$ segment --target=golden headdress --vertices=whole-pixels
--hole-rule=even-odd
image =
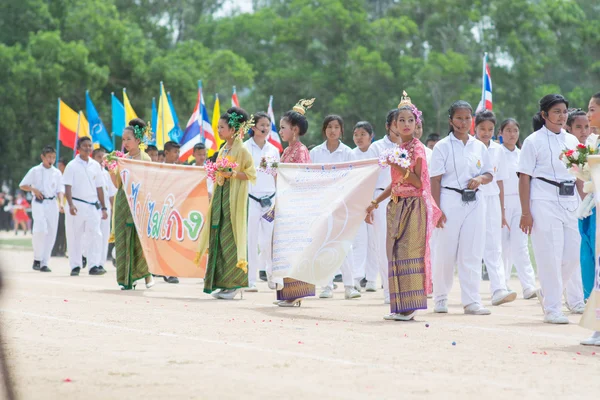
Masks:
[[[311,108],[315,100],[315,98],[311,98],[313,99],[301,99],[293,108],[293,110],[303,115],[305,115],[306,111],[307,110]]]
[[[412,106],[412,104],[410,96],[409,98],[406,91],[403,91],[401,100],[399,104],[398,103],[398,108],[400,108],[404,106]]]

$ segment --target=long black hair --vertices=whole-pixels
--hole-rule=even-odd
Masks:
[[[540,130],[545,124],[545,121],[542,115],[544,113],[547,117],[549,112],[551,108],[558,104],[565,104],[568,109],[569,103],[562,95],[558,94],[549,94],[540,99],[539,104],[539,110],[534,116],[532,120],[533,130],[536,131]]]
[[[282,119],[284,119],[292,125],[290,126],[297,126],[299,129],[299,135],[302,136],[307,133],[308,127],[308,121],[306,117],[302,114],[294,110],[290,110],[283,114]]]
[[[452,104],[448,110],[448,118],[451,120],[454,116],[457,111],[461,109],[466,109],[470,110],[471,114],[473,114],[473,109],[471,105],[467,102],[463,100],[458,100],[453,103]],[[454,131],[454,127],[449,123],[449,132],[447,133],[450,133]]]

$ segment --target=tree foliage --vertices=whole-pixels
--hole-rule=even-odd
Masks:
[[[16,183],[37,159],[41,146],[56,143],[56,100],[59,96],[77,110],[85,107],[84,92],[88,88],[106,125],[110,126],[110,92],[120,93],[124,86],[138,114],[149,120],[151,99],[158,95],[159,82],[163,80],[173,99],[182,124],[187,120],[196,100],[196,81],[202,79],[207,105],[211,111],[214,92],[220,94],[223,107],[228,105],[232,85],[237,85],[243,107],[252,113],[266,108],[269,96],[274,95],[276,116],[291,108],[299,98],[316,97],[315,107],[308,112],[310,126],[307,142],[312,145],[321,141],[320,122],[327,113],[341,114],[346,122],[345,142],[351,144],[351,125],[360,120],[370,120],[381,138],[387,111],[397,105],[404,89],[424,113],[425,131],[446,134],[448,105],[456,99],[466,99],[475,107],[481,97],[481,57],[487,50],[494,84],[494,108],[499,118],[514,117],[522,122],[522,135],[526,135],[539,98],[549,92],[562,92],[574,106],[585,107],[590,96],[600,89],[600,4],[581,0],[253,0],[254,13],[219,16],[224,0],[3,0],[0,5],[0,132],[1,178]],[[65,156],[73,154],[63,148]]]

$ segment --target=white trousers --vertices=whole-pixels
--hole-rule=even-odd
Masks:
[[[353,258],[353,251],[351,247],[341,267],[341,271],[343,283],[345,287],[354,287],[354,282],[352,262]],[[334,285],[333,278],[332,278],[327,286],[333,289]]]
[[[538,274],[544,297],[544,306],[546,313],[554,313],[561,312],[562,304],[563,286],[572,278],[573,274],[580,271],[580,235],[578,229],[578,221],[573,211],[565,210],[564,208],[574,209],[577,205],[572,202],[567,204],[556,201],[531,200],[531,211],[534,223],[531,236],[535,257],[538,267]],[[575,305],[583,302],[583,290],[578,293],[570,293],[571,299],[570,304]]]
[[[266,271],[269,277],[272,273],[272,245],[274,224],[261,217],[269,210],[269,207],[261,207],[260,203],[250,198],[249,197],[248,210],[248,225],[247,223],[248,233],[247,239],[248,247],[248,277],[249,285],[255,284],[257,279],[258,271]],[[271,193],[253,194],[257,198],[270,195]],[[274,203],[275,198],[271,199]]]
[[[77,201],[73,202],[78,211],[76,217],[70,214],[66,214],[66,232],[70,269],[81,267],[83,249],[86,248],[87,263],[90,268],[94,266],[99,266],[101,260],[100,253],[102,250],[101,211],[95,208],[95,206]]]
[[[520,200],[518,195],[505,196],[505,216],[509,226],[502,229],[502,250],[506,281],[508,286],[514,264],[517,271],[518,277],[524,291],[535,289],[535,274],[531,262],[528,246],[528,236],[520,229],[521,209]]]
[[[481,304],[481,298],[479,292],[479,287],[481,280],[481,263],[485,241],[485,198],[479,193],[476,201],[464,204],[460,194],[442,190],[441,199],[441,208],[447,219],[445,226],[434,230],[433,239],[435,247],[431,248],[433,288],[435,301],[447,300],[453,284],[454,268],[458,264],[458,275],[461,288],[461,302],[465,306],[475,303]]]
[[[483,258],[488,274],[490,282],[490,292],[492,295],[498,290],[506,290],[505,268],[502,262],[502,219],[500,199],[498,195],[491,195],[489,196],[483,196],[486,204],[486,225],[485,244]]]
[[[566,300],[567,304],[571,307],[581,304],[583,300],[581,293],[583,293],[583,288],[582,275],[579,271],[575,271],[572,275],[570,279],[565,283],[565,290]]]
[[[34,253],[34,260],[40,262],[41,266],[48,266],[50,259],[52,250],[56,239],[59,215],[59,209],[56,200],[44,200],[42,204],[35,201],[32,202],[33,232],[33,236],[32,241]]]
[[[101,220],[100,226],[101,230],[102,238],[102,246],[101,251],[99,255],[99,266],[105,266],[107,262],[108,258],[109,238],[110,238],[112,215],[111,216],[112,211],[110,208],[107,210],[108,218],[105,220]]]
[[[384,299],[387,300],[390,296],[389,292],[388,273],[388,262],[386,248],[387,224],[386,210],[389,202],[389,198],[380,203],[377,209],[374,210],[373,215],[374,218],[373,223],[367,226],[368,236],[368,246],[366,270],[367,280],[371,277],[375,280],[378,272],[380,274],[384,291]],[[384,190],[375,189],[373,199],[377,198]]]
[[[362,222],[355,238],[352,246],[353,252],[353,276],[355,280],[359,280],[366,277],[366,269],[368,245],[368,230],[366,222]],[[370,277],[374,280],[376,280],[377,274],[374,278]]]

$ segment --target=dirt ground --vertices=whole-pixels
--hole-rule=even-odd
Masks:
[[[460,305],[457,279],[450,300],[450,315],[420,312],[414,323],[383,321],[382,317],[388,310],[381,291],[363,294],[362,300],[344,300],[341,287],[336,290],[334,299],[306,299],[301,308],[287,309],[271,305],[276,295],[261,281],[258,293],[246,293],[243,300],[216,300],[203,293],[201,280],[181,279],[179,286],[160,282],[151,290],[119,291],[115,281],[115,270],[110,263],[104,276],[70,277],[67,258],[52,259],[52,273],[46,274],[31,270],[32,254],[29,250],[1,250],[0,255],[6,286],[0,304],[2,333],[20,399],[250,399],[307,399],[311,398],[370,399],[452,398],[471,399],[543,399],[558,398],[585,399],[598,398],[600,391],[600,348],[577,345],[589,332],[576,325],[580,316],[570,315],[571,326],[544,325],[538,300],[522,300],[517,279],[510,285],[520,293],[516,302],[492,309],[492,316],[465,316]],[[485,305],[491,303],[487,282],[481,285]]]

